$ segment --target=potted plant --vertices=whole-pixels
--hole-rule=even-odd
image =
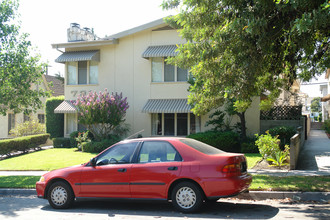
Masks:
[[[330,120],[325,120],[323,125],[323,129],[324,129],[329,139],[330,139]]]

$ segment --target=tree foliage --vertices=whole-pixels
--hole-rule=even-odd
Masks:
[[[193,77],[193,83],[190,89],[189,103],[194,105],[194,114],[202,114],[213,108],[223,104],[226,98],[236,98],[235,107],[238,112],[243,112],[250,106],[252,97],[257,96],[266,91],[270,92],[268,99],[261,101],[261,107],[270,107],[280,94],[281,89],[288,90],[294,81],[299,77],[306,80],[325,71],[329,67],[330,53],[329,45],[330,41],[330,3],[326,0],[199,0],[164,0],[163,5],[164,9],[177,8],[181,10],[179,14],[166,19],[167,23],[179,29],[180,36],[186,39],[187,43],[178,47],[179,55],[168,59],[170,63],[189,68]]]
[[[28,112],[42,107],[42,103],[39,97],[44,97],[50,94],[40,89],[36,90],[31,87],[32,84],[40,84],[44,65],[40,64],[40,57],[31,55],[32,47],[31,42],[27,40],[28,35],[19,33],[20,29],[19,25],[15,23],[16,14],[18,7],[18,2],[14,0],[4,0],[0,2],[0,82],[0,114],[5,115],[8,110],[12,110],[16,113],[23,111],[27,111]]]
[[[322,111],[321,106],[321,98],[319,97],[315,97],[317,98],[313,98],[313,100],[311,102],[311,111],[314,112],[320,112]]]
[[[78,117],[79,123],[83,124],[93,134],[95,139],[99,140],[107,138],[115,128],[125,121],[124,117],[129,106],[127,100],[127,98],[123,98],[122,94],[113,93],[110,95],[106,88],[103,92],[90,92],[84,96],[78,96],[77,100],[74,103],[78,111]]]

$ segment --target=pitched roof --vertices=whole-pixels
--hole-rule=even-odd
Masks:
[[[52,90],[52,95],[55,96],[59,96],[64,95],[64,82],[63,82],[54,76],[48,75],[43,75],[45,80],[46,80],[47,84],[47,88],[49,88],[49,90]],[[50,87],[50,83],[51,81],[53,85],[51,86]]]

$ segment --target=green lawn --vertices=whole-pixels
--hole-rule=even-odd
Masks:
[[[298,176],[278,177],[263,175],[254,175],[252,184],[249,189],[253,191],[297,191],[312,192],[316,191],[325,192],[330,192],[330,176]]]
[[[35,188],[36,184],[36,183],[40,178],[40,176],[0,176],[0,188]]]
[[[247,160],[248,169],[250,169],[256,165],[256,163],[262,159],[261,155],[258,153],[246,153],[245,156]]]
[[[97,154],[78,152],[76,148],[68,148],[70,149],[62,148],[55,148],[53,149],[43,150],[10,158],[6,159],[0,161],[0,170],[16,170],[20,171],[27,170],[43,170],[48,171],[69,166],[81,164],[87,162]]]

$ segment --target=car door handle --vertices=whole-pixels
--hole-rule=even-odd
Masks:
[[[168,167],[168,170],[173,170],[171,171],[178,170],[178,167],[172,166],[174,167]]]
[[[125,168],[121,168],[121,169],[116,170],[119,172],[126,172],[126,169]]]

